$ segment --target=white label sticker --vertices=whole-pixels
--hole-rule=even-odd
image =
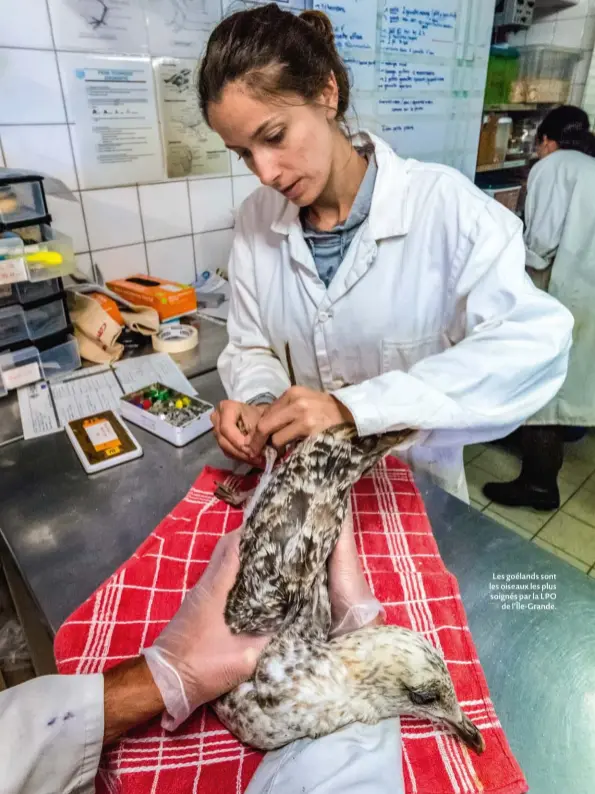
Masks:
[[[18,282],[27,280],[27,274],[24,263],[21,259],[4,259],[0,258],[0,284],[5,284]]]
[[[3,370],[2,377],[6,389],[14,389],[24,386],[40,379],[41,377],[39,365],[37,361],[32,361],[34,362],[8,370]]]
[[[101,447],[106,444],[110,444],[115,441],[118,442],[118,437],[109,421],[103,420],[92,425],[86,426],[85,430],[91,442],[96,449]]]
[[[164,284],[166,285],[161,285],[161,288],[166,291],[173,292],[177,292],[182,290],[182,287],[177,285],[171,284]]]

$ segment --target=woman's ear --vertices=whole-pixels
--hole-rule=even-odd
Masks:
[[[325,107],[328,120],[333,120],[336,118],[339,99],[339,89],[334,72],[331,71],[326,85],[321,93],[319,103]]]
[[[554,140],[547,137],[547,135],[543,135],[543,144],[548,154],[550,154],[555,151],[559,148],[559,144]]]

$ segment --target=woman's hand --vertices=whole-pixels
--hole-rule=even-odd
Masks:
[[[211,420],[213,424],[215,437],[224,454],[235,459],[254,464],[258,454],[252,455],[250,449],[250,442],[259,421],[270,405],[250,405],[245,403],[229,400],[223,400],[211,415]]]
[[[252,677],[259,656],[270,638],[246,634],[233,635],[224,621],[224,611],[228,594],[234,583],[239,569],[239,544],[240,532],[237,530],[222,537],[215,548],[208,566],[197,584],[186,595],[178,611],[151,647],[143,650],[149,669],[161,695],[166,711],[162,723],[168,730],[173,730],[199,706],[220,696]]]
[[[249,455],[254,458],[260,455],[270,436],[272,445],[278,450],[292,442],[319,433],[335,425],[354,421],[351,412],[341,403],[329,394],[304,387],[294,386],[290,388],[263,413],[250,439],[249,448]]]

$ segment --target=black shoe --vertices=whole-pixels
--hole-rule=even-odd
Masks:
[[[486,483],[483,488],[483,492],[486,498],[501,505],[516,507],[529,507],[541,511],[551,511],[560,508],[560,499],[558,487],[542,488],[532,485],[519,479],[507,483],[493,482]]]

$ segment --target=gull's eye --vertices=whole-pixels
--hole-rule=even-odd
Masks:
[[[413,688],[407,687],[407,692],[411,702],[417,705],[426,705],[434,703],[440,700],[440,691],[438,686],[434,684],[429,684],[428,686]]]

